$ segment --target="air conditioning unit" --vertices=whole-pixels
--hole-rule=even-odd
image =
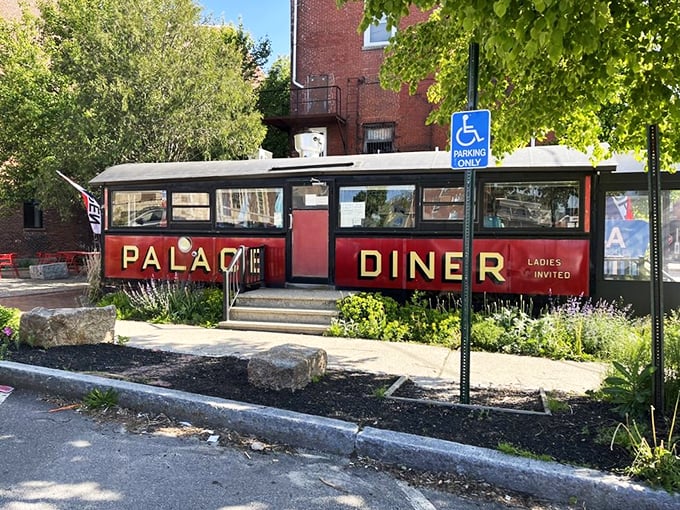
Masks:
[[[322,134],[314,132],[307,132],[305,133],[301,133],[294,136],[295,148],[299,155],[304,158],[311,157],[318,157],[323,153],[325,146],[325,136]]]

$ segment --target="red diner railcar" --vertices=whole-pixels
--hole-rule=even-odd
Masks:
[[[341,288],[364,289],[412,289],[454,291],[461,289],[462,272],[463,174],[451,168],[451,154],[443,151],[312,158],[198,162],[124,164],[110,167],[90,182],[104,187],[105,221],[103,232],[104,277],[110,279],[178,278],[221,283],[224,271],[239,247],[262,247],[265,285],[274,287],[294,283],[322,283]],[[474,292],[540,295],[591,295],[593,283],[593,222],[594,186],[601,173],[616,169],[611,160],[594,167],[584,154],[559,146],[525,148],[489,168],[477,171],[474,234]]]

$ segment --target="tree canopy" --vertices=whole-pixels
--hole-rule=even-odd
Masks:
[[[672,162],[680,162],[680,39],[677,35],[680,24],[680,1],[578,0],[364,0],[364,17],[359,30],[386,17],[389,27],[395,27],[413,8],[431,12],[427,21],[399,31],[387,49],[380,82],[386,87],[397,91],[405,83],[412,92],[424,79],[434,79],[428,90],[428,99],[437,106],[428,121],[448,125],[451,113],[466,109],[468,48],[471,40],[480,44],[479,108],[488,108],[492,113],[493,152],[498,156],[527,145],[531,137],[540,140],[553,133],[558,142],[585,151],[595,149],[595,158],[606,155],[599,148],[601,142],[607,142],[612,151],[642,153],[646,146],[646,125],[659,124],[663,167],[670,168]],[[354,0],[338,0],[339,6]]]
[[[200,9],[190,0],[138,0],[130,3],[117,0],[60,0],[41,2],[38,17],[26,11],[20,20],[0,20],[0,139],[0,199],[38,198],[47,207],[79,199],[56,174],[56,169],[84,184],[107,166],[123,162],[136,162],[242,158],[255,152],[266,132],[256,107],[255,84],[246,80],[243,52],[233,26],[200,26]]]
[[[258,88],[258,107],[265,117],[288,116],[290,109],[290,91],[291,69],[289,57],[278,57],[273,63],[267,75]],[[272,126],[268,126],[266,135],[262,145],[266,149],[272,152],[274,157],[288,157],[290,153],[288,133]]]

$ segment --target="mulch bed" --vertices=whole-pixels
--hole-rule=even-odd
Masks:
[[[549,396],[561,402],[560,410],[549,415],[515,413],[488,407],[523,408],[534,408],[538,405],[537,392],[491,388],[470,390],[471,403],[487,407],[473,408],[388,399],[379,396],[398,379],[398,375],[384,375],[361,372],[328,370],[324,377],[295,392],[263,390],[249,384],[247,378],[247,361],[233,357],[206,357],[106,344],[56,347],[46,350],[23,346],[7,353],[10,361],[98,375],[227,399],[275,407],[303,413],[334,418],[369,426],[436,438],[494,449],[502,442],[538,455],[547,455],[559,462],[615,472],[630,464],[630,456],[620,447],[610,448],[611,433],[622,418],[612,412],[610,405],[587,397],[552,392]],[[456,402],[455,389],[424,389],[407,382],[393,395],[417,399]]]

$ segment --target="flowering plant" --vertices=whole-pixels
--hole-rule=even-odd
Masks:
[[[20,311],[17,309],[0,306],[0,360],[4,358],[8,349],[10,342],[14,341],[18,344],[19,340],[19,336],[18,332],[20,323]]]

